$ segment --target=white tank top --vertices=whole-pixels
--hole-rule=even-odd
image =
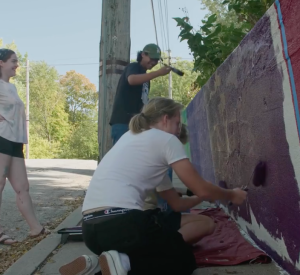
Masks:
[[[26,119],[24,103],[23,103],[18,94],[15,85],[6,82],[0,79],[0,114],[5,120],[0,122],[0,136],[8,140],[15,142],[24,144],[28,142],[27,136],[26,125]]]

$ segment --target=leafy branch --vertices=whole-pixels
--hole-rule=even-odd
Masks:
[[[222,3],[223,7],[227,5],[228,13],[232,19],[232,12],[235,12],[236,20],[231,23],[218,20],[218,14],[211,14],[206,20],[202,20],[202,25],[199,30],[195,30],[191,24],[188,17],[186,16],[182,18],[173,18],[176,22],[181,31],[179,35],[181,41],[186,40],[194,58],[194,66],[193,71],[200,73],[196,81],[198,85],[203,86],[216,70],[239,44],[244,37],[253,27],[271,5],[274,0],[253,0],[249,1],[241,0],[227,0]]]

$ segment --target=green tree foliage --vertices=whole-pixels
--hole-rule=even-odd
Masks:
[[[207,0],[203,0],[203,4],[211,11],[209,17],[202,21],[202,25],[199,30],[195,30],[191,25],[188,17],[178,18],[174,18],[181,30],[179,35],[181,41],[186,40],[194,58],[194,71],[200,73],[196,81],[200,86],[204,85],[215,71],[225,60],[229,55],[238,45],[244,37],[252,28],[255,24],[264,14],[274,1],[272,0],[254,0],[250,1],[238,0],[215,1]]]
[[[238,22],[244,22],[250,24],[251,24],[253,27],[256,23],[265,13],[274,2],[274,0],[253,0],[249,1],[241,0],[226,0],[221,4],[226,5],[228,5],[228,10],[229,12],[233,11],[237,14]]]
[[[61,156],[62,158],[79,159],[90,159],[97,160],[98,154],[98,128],[96,116],[93,121],[83,120],[77,127],[73,127],[72,133],[68,141],[65,146],[65,149]]]
[[[228,11],[228,6],[223,4],[224,0],[200,0],[203,6],[203,9],[209,10],[209,12],[205,17],[205,19],[214,14],[218,17],[217,18],[216,23],[222,23],[220,24],[229,26],[232,24],[239,27],[240,25],[238,21],[238,17],[235,11],[233,10]]]
[[[68,122],[68,115],[65,111],[65,96],[61,90],[59,84],[59,76],[55,68],[51,67],[44,62],[31,63],[30,72],[30,122],[32,126],[31,130],[35,131],[42,138],[48,140],[48,142],[57,141],[62,142],[66,140],[69,134],[70,130]]]
[[[69,115],[69,121],[74,125],[79,123],[87,118],[92,115],[96,111],[98,96],[95,85],[90,82],[85,76],[74,71],[68,71],[65,76],[61,77],[60,82],[63,91],[66,97],[66,110]]]
[[[57,141],[53,140],[50,142],[45,138],[41,137],[38,132],[34,130],[34,127],[30,126],[30,158],[33,159],[47,159],[60,158],[62,149],[61,143]]]
[[[70,71],[60,78],[60,85],[66,99],[65,104],[65,109],[68,114],[69,120],[69,124],[72,129],[71,134],[65,146],[66,149],[62,156],[65,158],[97,159],[98,153],[98,136],[97,131],[98,127],[97,120],[97,110],[98,94],[95,85],[90,82],[85,76],[74,71]]]

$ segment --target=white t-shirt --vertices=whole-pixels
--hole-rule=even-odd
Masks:
[[[10,141],[20,143],[27,143],[26,119],[25,112],[24,104],[18,95],[15,85],[6,82],[0,79],[0,114],[5,120],[0,122],[0,136]]]
[[[82,210],[83,212],[89,210],[102,207],[117,207],[133,209],[144,210],[144,204],[149,191],[153,191],[162,183],[170,164],[183,159],[187,158],[183,145],[176,136],[157,129],[151,129],[138,134],[134,134],[130,131],[124,134],[113,147],[104,157],[99,164],[93,176],[87,191]]]

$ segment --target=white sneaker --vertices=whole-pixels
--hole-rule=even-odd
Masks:
[[[119,253],[116,251],[112,250],[110,251],[104,252],[100,255],[99,260],[100,267],[102,274],[103,275],[127,275],[127,271],[123,268],[120,258]]]
[[[93,255],[88,256],[86,255],[82,255],[71,262],[63,266],[59,269],[60,274],[63,275],[93,275],[96,273],[100,271],[99,260],[97,256]]]

